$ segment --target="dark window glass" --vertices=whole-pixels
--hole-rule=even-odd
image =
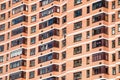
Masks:
[[[78,5],[78,4],[82,3],[82,0],[74,0],[74,5]]]
[[[77,17],[82,15],[82,9],[81,9],[74,11],[74,17]]]
[[[82,46],[79,46],[74,48],[74,52],[72,53],[77,54],[82,53]]]
[[[73,80],[80,80],[82,77],[82,72],[76,72],[72,75],[74,75],[73,78]]]
[[[74,24],[74,30],[82,28],[82,21],[80,21],[75,23]]]

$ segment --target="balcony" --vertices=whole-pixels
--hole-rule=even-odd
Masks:
[[[92,56],[92,61],[94,62],[102,60],[104,60],[108,61],[109,56],[108,53],[102,52],[94,54]]]
[[[43,40],[55,35],[55,36],[59,36],[59,30],[55,29],[54,29],[52,30],[51,30],[42,34],[39,35],[39,40]]]
[[[54,64],[52,65],[38,69],[38,75],[41,75],[46,74],[51,72],[55,72],[53,71],[58,72],[59,70],[59,66]]]
[[[92,48],[103,47],[101,46],[108,47],[108,40],[104,39],[100,39],[100,40],[93,41],[92,44]]]
[[[60,22],[59,21],[60,19],[56,17],[55,17],[51,19],[50,19],[39,24],[39,29],[41,29],[45,28],[54,24],[59,24]]]
[[[93,75],[104,74],[108,74],[108,67],[106,66],[101,66],[97,67],[93,67],[92,69]]]
[[[57,59],[58,61],[59,57],[59,54],[57,53],[52,53],[45,55],[38,58],[38,63],[46,62],[52,60],[53,59]]]
[[[10,74],[9,79],[10,80],[14,80],[22,78],[25,78],[26,76],[26,72],[21,71],[19,72],[18,72]]]
[[[92,30],[92,34],[93,36],[96,35],[103,33],[108,34],[108,28],[104,26],[99,26],[101,27],[93,28]]]
[[[59,48],[59,42],[57,41],[54,41],[41,45],[38,47],[40,49],[38,51],[40,52],[50,49],[54,47]]]

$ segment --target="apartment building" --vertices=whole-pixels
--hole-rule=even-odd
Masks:
[[[120,0],[0,0],[0,80],[120,80]]]

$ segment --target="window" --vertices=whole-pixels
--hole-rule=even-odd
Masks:
[[[74,36],[74,42],[77,42],[82,40],[82,33],[75,35]]]
[[[112,22],[115,22],[115,14],[112,14]]]
[[[26,74],[26,72],[21,71],[14,73],[10,74],[10,80],[15,80],[19,78],[25,78]]]
[[[37,5],[35,4],[31,6],[31,11],[36,11]]]
[[[118,32],[120,32],[120,24],[118,24]]]
[[[108,28],[104,26],[100,26],[102,27],[93,28],[92,31],[92,35],[95,35],[103,33],[108,34]]]
[[[86,77],[89,78],[90,76],[90,70],[87,70],[86,73]]]
[[[50,19],[39,24],[39,29],[42,29],[49,26],[53,24],[59,24],[59,18],[53,17],[55,18]]]
[[[31,38],[31,44],[35,44],[36,42],[36,37],[32,37],[34,38]]]
[[[67,28],[63,28],[62,31],[62,35],[65,36],[67,32],[67,29],[66,31]]]
[[[74,11],[74,17],[77,17],[82,15],[82,9],[81,9]]]
[[[108,53],[102,52],[101,53],[97,53],[92,55],[92,60],[93,62],[97,61],[104,60],[108,61],[108,57],[109,57]]]
[[[0,67],[0,73],[3,73],[3,67]]]
[[[1,10],[7,9],[6,8],[6,3],[2,3],[4,4],[1,4]]]
[[[82,46],[79,46],[74,48],[74,52],[72,53],[77,54],[82,53]]]
[[[11,7],[11,1],[8,2],[8,7]]]
[[[112,61],[115,61],[116,59],[116,55],[114,54],[116,53],[112,54]]]
[[[115,40],[112,40],[112,48],[116,48],[115,47],[116,43],[115,45]]]
[[[65,12],[67,9],[67,4],[66,4],[62,6],[62,12]]]
[[[39,13],[39,17],[41,17],[39,18],[47,16],[55,12],[59,13],[60,12],[60,8],[58,6],[54,6],[50,8]]]
[[[115,9],[115,1],[112,1],[112,9]]]
[[[15,8],[12,9],[12,14],[16,14],[22,12],[24,10],[25,6],[26,5],[23,5],[19,6]]]
[[[25,44],[27,39],[23,37],[12,41],[11,42],[11,47],[17,46],[18,45]]]
[[[53,53],[55,52],[49,54],[42,56],[41,55],[38,59],[38,63],[46,62],[51,60],[54,59],[58,60],[59,58],[59,54],[57,53]]]
[[[76,59],[78,60],[74,60],[74,65],[73,63],[74,66],[75,67],[73,68],[78,67],[82,65],[82,59]]]
[[[40,51],[38,52],[41,52],[49,49],[54,47],[58,48],[59,46],[59,42],[57,41],[51,41],[51,42],[41,45],[40,45],[38,50]]]
[[[27,27],[21,27],[17,28],[13,30],[12,30],[11,34],[12,36],[23,33],[26,33],[27,29]]]
[[[92,9],[95,10],[102,7],[108,8],[108,1],[102,0],[97,2],[92,4]]]
[[[24,54],[24,49],[19,49],[15,50],[11,52],[10,53],[10,58],[11,58],[22,55],[23,52]]]
[[[30,50],[30,56],[35,55],[35,48],[31,49]]]
[[[65,71],[66,69],[66,63],[62,64],[62,71]]]
[[[65,17],[62,17],[62,22],[63,24],[67,22],[67,16],[63,16]]]
[[[112,75],[116,75],[116,67],[113,67],[112,70]]]
[[[82,72],[75,72],[73,77],[74,79],[72,80],[80,80],[82,77]]]
[[[0,41],[4,41],[4,39],[5,35],[0,35]]]
[[[104,39],[100,39],[100,40],[93,41],[92,44],[92,48],[95,48],[103,46],[108,47],[108,40]]]
[[[31,27],[31,33],[37,32],[36,31],[36,26],[32,26],[34,27]]]
[[[10,28],[10,24],[11,25],[9,21],[8,23],[8,28]]]
[[[7,62],[9,58],[9,54],[7,54],[6,56],[6,60]]]
[[[15,19],[12,20],[12,25],[14,25],[20,23],[24,21],[27,21],[27,17],[26,16],[22,16],[20,17],[19,17]]]
[[[118,71],[120,74],[120,65],[118,65]]]
[[[46,67],[43,67],[39,69],[38,70],[38,75],[40,75],[48,73],[55,71],[58,72],[59,70],[58,71],[59,66],[54,64]]]
[[[32,77],[33,79],[35,75],[35,71],[31,71],[30,73],[29,71],[29,76],[30,80]]]
[[[118,51],[118,59],[120,59],[120,51]]]
[[[22,0],[12,0],[12,2],[13,4],[21,1]]]
[[[10,18],[10,10],[8,13],[8,18]]]
[[[51,30],[46,32],[39,35],[39,40],[43,40],[55,35],[55,36],[59,36],[59,30],[55,29],[53,29]]]
[[[90,31],[87,31],[86,34],[86,39],[89,39],[90,37]]]
[[[82,28],[82,21],[80,21],[75,23],[74,24],[74,30]]]
[[[0,56],[0,63],[3,62],[4,58],[3,56]]]
[[[8,65],[6,65],[6,72],[8,72]]]
[[[120,45],[120,37],[118,37],[118,45]]]
[[[82,3],[82,0],[74,0],[74,5],[78,5],[78,4]]]
[[[65,47],[66,45],[66,39],[62,40],[62,47]]]
[[[21,61],[17,61],[10,63],[10,69],[16,68],[21,66],[25,66],[26,65],[26,61],[24,60],[19,60]]]
[[[8,42],[7,45],[7,50],[9,50],[10,46]]]
[[[0,15],[0,20],[5,20],[5,16],[6,18],[5,14],[6,13]]]
[[[0,48],[0,52],[4,51],[4,45],[1,45]]]
[[[90,13],[90,6],[87,6],[87,14]]]
[[[118,19],[120,19],[120,11],[118,11]]]
[[[54,1],[55,0],[42,0],[44,1],[40,1],[40,6],[43,6],[48,4]]]
[[[86,64],[90,64],[90,57],[86,57]]]
[[[36,15],[35,15],[31,17],[31,22],[35,22],[36,20]]]
[[[65,59],[66,57],[66,51],[62,52],[62,59]]]
[[[97,2],[92,4],[92,9],[94,10],[102,7],[102,1]]]
[[[93,67],[92,71],[93,73],[93,75],[102,74],[103,73],[108,74],[108,67],[106,66],[101,66],[97,67]]]
[[[35,60],[30,60],[30,67],[36,66],[35,65]]]
[[[5,24],[1,24],[3,25],[0,25],[0,31],[6,30],[5,29]]]
[[[87,24],[85,25],[90,26],[90,19],[87,19],[86,23],[87,21]]]
[[[94,23],[102,20],[107,21],[108,21],[108,14],[102,13],[95,15],[92,17],[92,22]]]
[[[118,0],[118,5],[120,5],[120,0]]]
[[[115,33],[115,27],[112,27],[112,35],[116,34]]]

